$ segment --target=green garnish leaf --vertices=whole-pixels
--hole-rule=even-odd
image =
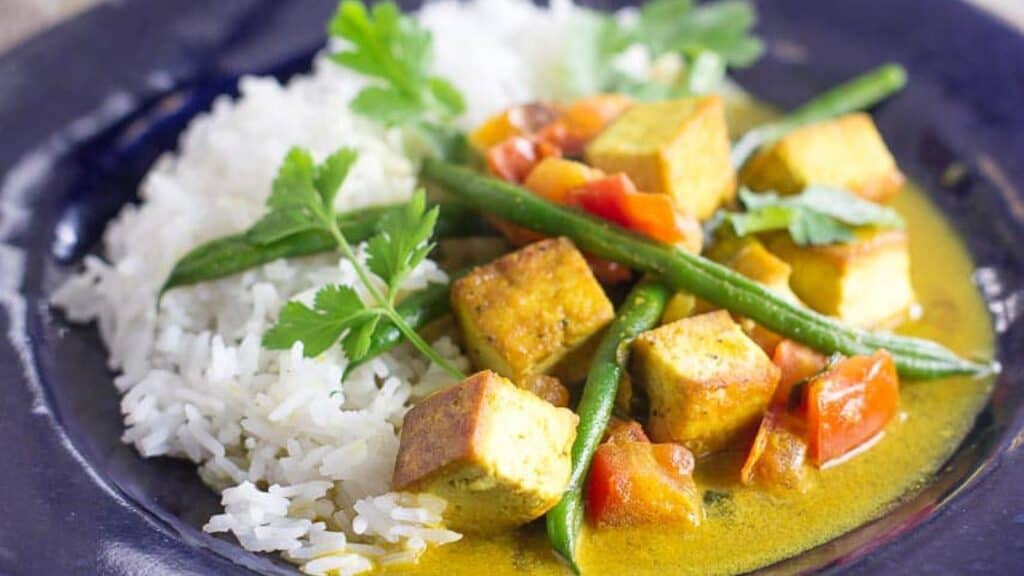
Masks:
[[[774,193],[756,194],[745,188],[740,190],[740,199],[746,210],[742,213],[723,213],[723,220],[728,221],[737,235],[742,236],[771,231],[786,230],[796,244],[803,246],[815,246],[849,242],[855,239],[855,232],[858,227],[871,226],[883,228],[901,228],[905,225],[899,214],[892,209],[866,200],[846,191],[822,186],[810,186],[797,196],[780,196]]]
[[[393,297],[394,293],[412,270],[425,259],[434,246],[430,241],[438,216],[438,211],[436,207],[426,212],[426,203],[425,192],[421,189],[415,193],[405,210],[390,214],[381,221],[379,234],[367,242],[368,266],[373,273],[385,281],[388,285],[389,296]]]
[[[466,108],[461,94],[447,81],[430,73],[429,66],[432,55],[432,38],[430,32],[420,27],[414,18],[404,15],[394,2],[380,2],[373,5],[370,13],[359,0],[343,0],[329,26],[330,35],[347,41],[349,45],[347,49],[332,55],[332,59],[340,65],[379,81],[380,85],[366,86],[351,103],[353,111],[389,126],[404,125],[414,121],[446,122],[461,113]]]
[[[264,335],[263,345],[270,349],[288,349],[296,342],[302,342],[305,357],[313,357],[328,349],[344,335],[342,346],[351,365],[365,361],[373,348],[375,331],[382,321],[389,323],[426,356],[457,378],[463,377],[460,371],[431,348],[410,326],[396,308],[398,290],[411,271],[425,259],[434,246],[431,241],[439,214],[437,206],[427,211],[425,191],[419,189],[402,209],[387,212],[376,225],[378,233],[367,240],[368,260],[366,266],[357,259],[333,212],[334,201],[357,158],[355,150],[342,148],[317,165],[307,151],[293,148],[282,163],[267,202],[268,213],[245,234],[248,240],[265,245],[312,230],[329,235],[335,245],[352,264],[361,283],[373,302],[365,304],[350,286],[328,285],[317,292],[313,308],[292,300],[282,308],[277,323]],[[386,10],[381,25],[391,30],[398,24]],[[384,281],[387,288],[383,294],[370,276],[371,272]]]
[[[280,312],[277,324],[264,334],[262,342],[267,349],[289,349],[296,342],[302,342],[304,356],[311,357],[318,355],[333,345],[345,330],[351,328],[356,321],[365,318],[369,312],[351,286],[330,285],[319,290],[316,295],[313,309],[297,301],[287,302]]]
[[[724,0],[695,6],[691,0],[656,0],[644,4],[634,23],[622,23],[614,16],[595,11],[588,12],[575,27],[567,41],[568,79],[570,90],[580,95],[611,91],[626,93],[641,99],[657,99],[704,93],[716,89],[724,78],[726,66],[745,67],[751,65],[763,52],[762,42],[751,34],[756,20],[756,13],[751,3],[737,0]],[[683,74],[673,82],[638,81],[623,74],[615,65],[614,60],[632,45],[644,46],[652,60],[669,53],[679,54],[684,64]]]

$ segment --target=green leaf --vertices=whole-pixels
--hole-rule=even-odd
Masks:
[[[321,219],[314,210],[306,206],[290,206],[268,212],[247,231],[246,235],[249,240],[259,245],[266,245],[302,232],[317,229],[322,229]]]
[[[272,191],[266,203],[271,210],[300,206],[314,206],[319,204],[319,196],[314,186],[315,165],[312,156],[305,150],[298,148],[292,148],[283,161],[272,185]]]
[[[756,194],[746,189],[740,190],[740,199],[746,209],[745,213],[725,213],[722,218],[729,221],[737,235],[742,236],[776,230],[786,230],[797,245],[814,246],[849,242],[855,239],[856,227],[872,226],[886,228],[901,228],[904,224],[902,218],[892,209],[863,199],[853,194],[839,189],[817,186],[811,186],[798,195],[781,197],[774,193]]]
[[[421,263],[433,247],[430,239],[437,221],[438,211],[436,207],[426,211],[425,192],[421,189],[414,194],[405,210],[390,214],[380,222],[380,235],[371,238],[367,244],[368,259],[367,264],[371,271],[387,283],[392,295],[411,270]]]
[[[432,58],[432,38],[430,32],[422,28],[414,18],[403,14],[394,2],[377,2],[369,13],[360,1],[354,0],[342,1],[329,26],[329,34],[348,42],[346,49],[332,55],[333,62],[374,79],[380,83],[363,88],[351,103],[351,108],[357,113],[389,126],[400,125],[422,121],[446,121],[456,116],[464,110],[465,104],[461,94],[448,81],[430,74],[429,66]]]
[[[566,75],[569,89],[578,96],[608,91],[625,93],[641,99],[661,99],[711,91],[719,86],[724,77],[726,66],[741,67],[751,65],[763,52],[763,44],[751,34],[757,15],[750,2],[733,0],[706,3],[695,7],[691,0],[657,0],[644,4],[637,19],[632,24],[622,23],[613,16],[594,11],[586,12],[567,36]],[[645,47],[653,59],[668,53],[676,53],[682,57],[686,65],[685,73],[678,83],[639,82],[625,76],[615,68],[614,60],[626,49],[635,43]]]
[[[269,349],[289,349],[296,342],[303,342],[303,352],[306,357],[314,357],[326,350],[336,342],[342,333],[354,323],[369,313],[353,289],[347,286],[333,285],[322,288],[317,292],[313,309],[301,303],[290,300],[281,310],[277,323],[263,337],[263,346]]]
[[[816,185],[806,188],[800,195],[800,204],[817,212],[829,215],[848,224],[856,226],[864,226],[869,225],[890,228],[902,229],[905,225],[904,220],[894,209],[865,199],[840,189]]]
[[[407,94],[390,87],[370,86],[361,90],[351,102],[350,106],[353,111],[388,126],[405,124],[418,118],[422,112],[422,107],[421,103]]]
[[[314,176],[314,186],[320,196],[323,207],[329,212],[333,211],[334,201],[349,172],[358,158],[358,153],[352,148],[341,148],[329,156],[316,168]]]
[[[380,315],[375,315],[357,323],[349,328],[348,332],[342,340],[342,346],[349,364],[357,364],[364,361],[369,353],[373,342],[373,337],[376,329],[380,321]]]

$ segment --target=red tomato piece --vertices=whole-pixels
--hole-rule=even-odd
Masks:
[[[812,379],[807,386],[805,399],[809,450],[812,459],[819,467],[844,455],[874,438],[897,414],[899,398],[898,376],[891,355],[881,349],[870,356],[861,356],[844,359],[836,363],[826,372]]]
[[[604,219],[662,242],[673,244],[686,240],[688,231],[692,232],[684,217],[676,211],[672,199],[665,194],[650,194],[638,192],[631,180],[623,172],[614,175],[592,181],[570,192],[571,201],[587,212]]]
[[[504,180],[517,184],[523,182],[536,165],[545,157],[561,155],[561,151],[550,143],[539,141],[522,136],[514,136],[488,149],[486,156],[488,168],[492,174]]]
[[[772,361],[780,370],[780,379],[772,401],[773,405],[787,406],[790,401],[793,386],[820,373],[827,367],[828,359],[823,355],[806,346],[791,340],[783,339],[776,346],[772,356]]]
[[[688,523],[692,525],[699,524],[701,517],[700,497],[692,477],[694,462],[693,455],[681,445],[626,441],[601,445],[595,454],[589,475],[586,501],[588,519],[598,526],[631,526],[645,524]]]

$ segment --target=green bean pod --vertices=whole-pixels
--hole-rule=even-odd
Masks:
[[[261,244],[251,240],[245,232],[212,240],[190,251],[176,263],[161,289],[161,295],[176,287],[222,278],[282,258],[306,256],[336,250],[336,242],[330,234],[320,231],[307,231],[271,243]],[[377,233],[377,225],[381,218],[404,206],[386,206],[366,208],[337,215],[340,230],[347,240],[353,244],[365,241]],[[457,203],[442,203],[434,237],[450,237],[479,232],[480,226],[479,216]]]
[[[819,95],[777,120],[760,126],[749,131],[738,140],[732,151],[732,162],[736,168],[742,167],[752,154],[760,147],[772,142],[805,125],[832,119],[853,112],[869,108],[902,89],[906,83],[906,72],[900,65],[891,63],[879,67],[831,89]]]
[[[991,373],[994,365],[966,360],[936,343],[915,338],[871,332],[849,326],[785,299],[759,284],[717,263],[674,247],[656,242],[579,211],[555,205],[520,187],[491,178],[462,167],[435,160],[428,160],[423,164],[422,177],[446,188],[450,193],[477,209],[550,236],[565,236],[571,239],[584,251],[651,274],[674,290],[685,290],[713,304],[753,320],[770,330],[823,352],[856,355],[869,354],[878,349],[887,349],[892,355],[900,374],[905,377],[923,379],[965,374],[979,375]]]
[[[628,359],[628,347],[636,336],[654,326],[661,316],[670,294],[669,288],[655,283],[641,283],[628,295],[596,351],[577,410],[579,421],[576,438],[571,454],[573,468],[569,483],[559,503],[546,514],[546,521],[548,537],[556,551],[579,573],[575,558],[576,543],[582,525],[584,509],[582,492],[591,461],[611,416],[620,380],[625,372]]]

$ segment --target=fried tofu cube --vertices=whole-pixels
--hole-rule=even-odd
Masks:
[[[473,375],[461,383],[434,394],[412,408],[404,418],[393,479],[393,489],[404,491],[427,492],[445,499],[448,504],[444,514],[446,524],[453,529],[470,532],[494,532],[518,526],[538,518],[557,503],[568,483],[571,470],[570,451],[576,435],[577,416],[571,410],[556,407],[493,372],[484,371]]]
[[[811,247],[798,246],[786,235],[774,235],[766,240],[768,249],[792,266],[791,286],[798,297],[810,307],[822,313],[836,317],[854,326],[869,327],[884,325],[900,319],[916,299],[911,283],[908,235],[902,230],[862,231],[853,243]]]
[[[527,375],[547,372],[570,353],[582,346],[613,319],[615,310],[582,255],[568,239],[558,238],[536,242],[476,269],[454,283],[451,293],[452,307],[461,327],[468,354],[478,369],[490,369],[517,382]]]
[[[680,442],[699,456],[722,449],[731,441],[756,426],[769,403],[779,378],[779,370],[761,348],[745,334],[728,313],[722,310],[684,319],[641,334],[633,343],[634,380],[647,391],[650,405],[649,433],[655,442]]]
[[[778,294],[795,301],[796,297],[789,286],[792,272],[790,265],[769,251],[757,238],[731,236],[718,241],[708,252],[708,257],[765,286]]]
[[[722,203],[734,198],[736,177],[730,159],[730,146],[722,99],[715,95],[669,101],[634,104],[587,147],[585,157],[590,164],[610,174],[624,171],[643,192],[670,194],[681,212],[700,219],[707,219]]]
[[[755,190],[773,190],[783,194],[798,193],[811,184],[835,186],[855,193],[867,199],[880,202],[891,198],[902,188],[904,178],[870,116],[864,112],[844,116],[834,120],[808,125],[785,136],[756,154],[741,172],[741,183]]]

